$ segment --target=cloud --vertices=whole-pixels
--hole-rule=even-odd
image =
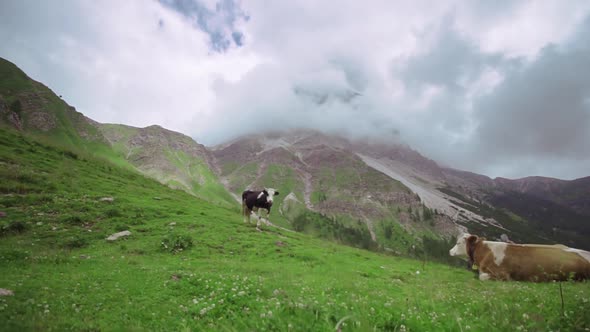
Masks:
[[[198,28],[209,35],[210,46],[214,51],[221,52],[225,52],[233,45],[239,47],[243,46],[244,42],[244,35],[238,30],[237,25],[239,21],[248,21],[249,17],[234,0],[222,0],[215,3],[214,4],[190,0],[160,0],[160,3],[174,9],[178,12],[194,22]]]
[[[590,80],[580,71],[590,66],[590,44],[587,38],[590,27],[590,19],[569,44],[563,46],[549,45],[544,48],[533,62],[516,67],[506,73],[503,84],[499,85],[492,93],[476,101],[477,116],[479,123],[474,137],[475,141],[474,148],[487,154],[480,154],[481,167],[493,164],[492,159],[512,160],[514,164],[522,160],[529,160],[527,167],[538,159],[539,165],[534,165],[532,169],[540,171],[544,165],[554,164],[558,161],[566,165],[549,167],[560,169],[575,170],[575,174],[583,174],[590,169],[590,95]]]
[[[212,111],[215,97],[211,89],[211,83],[218,79],[232,81],[238,78],[258,61],[255,56],[243,50],[232,49],[222,55],[211,51],[209,35],[198,28],[185,16],[157,2],[132,0],[121,3],[117,1],[77,2],[57,1],[46,5],[23,1],[3,1],[0,10],[0,37],[4,42],[0,55],[13,61],[34,78],[47,84],[78,110],[101,122],[115,122],[138,126],[146,126],[156,123],[168,128],[187,133],[200,127],[188,127],[188,121],[198,114]]]
[[[0,37],[4,42],[0,54],[17,64],[33,77],[46,83],[82,112],[99,121],[144,126],[154,123],[191,135],[204,144],[216,144],[240,135],[265,130],[304,127],[393,141],[403,141],[442,164],[494,176],[518,177],[532,174],[570,178],[588,175],[590,152],[584,143],[590,136],[588,78],[581,73],[588,67],[588,17],[590,5],[587,1],[513,1],[486,3],[447,1],[375,1],[369,5],[355,1],[321,2],[316,1],[210,0],[111,1],[39,4],[11,0],[0,3]]]

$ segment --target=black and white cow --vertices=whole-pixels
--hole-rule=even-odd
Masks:
[[[279,195],[279,192],[272,188],[266,188],[261,191],[255,191],[247,190],[243,192],[242,197],[242,210],[244,218],[244,222],[250,222],[250,218],[252,211],[258,211],[261,209],[267,210],[267,218],[270,213],[273,202],[273,198],[275,195]],[[259,226],[261,217],[259,212],[258,220],[257,225],[257,229]]]

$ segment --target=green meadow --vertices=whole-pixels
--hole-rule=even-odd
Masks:
[[[3,128],[0,132],[0,210],[6,215],[0,218],[0,288],[12,290],[12,296],[0,296],[0,331],[382,331],[590,331],[590,284],[586,282],[545,283],[499,282],[481,282],[468,270],[434,262],[394,256],[359,249],[268,226],[260,233],[253,225],[243,224],[239,206],[217,205],[163,185],[125,167],[118,166],[103,158],[54,146]],[[132,235],[112,242],[106,241],[108,235],[128,229]]]

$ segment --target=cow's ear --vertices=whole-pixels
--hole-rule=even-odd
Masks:
[[[277,191],[276,190],[274,195],[279,195],[279,192]]]
[[[466,248],[468,253],[473,251],[475,247],[475,246],[479,239],[478,236],[474,235],[470,235],[466,240]]]

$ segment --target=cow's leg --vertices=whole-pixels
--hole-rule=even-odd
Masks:
[[[257,223],[256,226],[257,230],[261,231],[260,226],[262,218],[262,212],[263,214],[262,210],[264,209],[258,209],[257,219]]]
[[[247,223],[250,224],[251,220],[251,218],[252,210],[248,208],[246,210],[247,219]]]
[[[261,231],[260,224],[261,226],[261,222],[263,219],[263,214],[265,209],[259,208],[257,211],[257,224],[256,226],[257,230]]]
[[[480,273],[479,275],[479,279],[482,281],[486,281],[491,279],[491,275],[487,273]]]
[[[252,211],[244,202],[243,206],[243,210],[244,222],[249,224],[250,222],[251,215]]]
[[[245,200],[243,200],[242,207],[242,211],[243,219],[244,223],[250,222],[249,221],[249,214],[250,216],[249,210],[246,204]]]

